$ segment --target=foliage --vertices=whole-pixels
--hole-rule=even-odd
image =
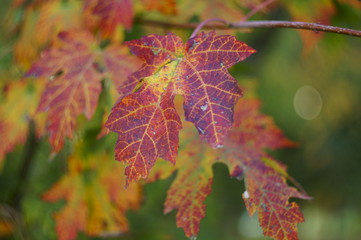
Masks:
[[[201,221],[206,215],[205,200],[212,190],[213,178],[212,166],[219,161],[228,167],[231,177],[245,181],[245,190],[242,195],[249,215],[257,214],[264,235],[278,240],[297,239],[297,224],[303,222],[304,218],[297,204],[288,200],[292,198],[311,199],[303,190],[288,186],[287,180],[297,184],[288,174],[285,165],[274,158],[268,151],[298,145],[286,138],[270,117],[260,113],[260,100],[248,93],[241,99],[242,91],[229,69],[237,63],[244,60],[256,51],[230,34],[236,35],[235,31],[227,31],[227,35],[220,35],[213,31],[199,33],[184,42],[186,31],[159,35],[152,33],[158,30],[144,27],[140,32],[142,36],[138,41],[138,30],[142,28],[142,19],[150,19],[188,23],[196,19],[222,18],[228,21],[242,21],[246,13],[260,5],[263,1],[195,1],[183,0],[178,2],[170,0],[76,0],[41,0],[9,2],[5,30],[12,54],[11,65],[20,73],[14,74],[11,67],[1,80],[2,92],[0,112],[0,131],[4,141],[0,148],[0,168],[9,154],[25,143],[42,142],[45,138],[49,143],[48,157],[63,160],[65,165],[60,175],[38,191],[44,204],[53,204],[64,199],[62,206],[53,211],[54,230],[59,240],[77,239],[81,232],[91,237],[105,237],[121,235],[129,230],[126,212],[140,208],[143,196],[141,188],[147,184],[176,175],[168,191],[164,206],[164,214],[177,209],[176,224],[183,229],[187,237],[194,238],[199,234]],[[318,3],[305,3],[296,1],[278,1],[260,11],[268,12],[279,6],[285,7],[293,19],[330,23],[338,4],[360,8],[360,4],[350,1],[326,1]],[[306,52],[315,47],[321,35],[301,32]],[[1,221],[0,233],[15,232],[9,220]],[[126,163],[126,167],[109,157],[115,142],[114,135],[109,130],[118,134],[115,149],[115,159]],[[36,156],[29,149],[26,153],[26,163],[30,165]],[[37,139],[31,142],[31,136]]]

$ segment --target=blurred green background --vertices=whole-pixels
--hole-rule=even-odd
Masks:
[[[361,39],[333,34],[325,34],[312,49],[305,51],[304,46],[299,34],[296,30],[282,29],[258,29],[248,33],[237,33],[237,37],[259,51],[244,62],[235,66],[231,72],[245,88],[253,88],[262,101],[262,111],[273,117],[276,123],[290,139],[300,144],[298,148],[280,150],[271,154],[289,166],[289,174],[299,182],[313,199],[309,201],[297,200],[305,216],[306,222],[299,225],[299,235],[301,240],[361,240],[361,234],[361,43]],[[16,208],[18,212],[11,214],[13,222],[21,227],[8,239],[56,239],[52,214],[62,206],[64,202],[53,204],[40,201],[40,195],[59,179],[66,168],[66,150],[51,160],[49,144],[44,140],[36,141],[30,135],[26,144],[17,147],[15,152],[8,155],[0,177],[0,203]],[[219,239],[229,240],[238,239],[250,240],[265,239],[262,235],[256,216],[248,217],[241,195],[244,190],[244,182],[229,178],[227,168],[221,164],[217,164],[213,167],[215,174],[212,194],[206,199],[207,214],[201,223],[201,229],[198,239],[214,240]],[[144,189],[144,203],[139,211],[128,213],[131,229],[129,233],[122,237],[114,237],[108,239],[136,239],[157,240],[186,239],[182,230],[177,228],[175,222],[175,212],[163,216],[163,204],[167,190],[174,178],[147,184]],[[338,5],[337,12],[331,21],[332,25],[357,29],[361,29],[361,12],[347,5]],[[4,36],[0,26],[0,71],[5,72],[11,59],[10,42]],[[276,8],[266,15],[268,19],[291,19],[284,8]],[[12,210],[4,205],[0,210],[2,217],[7,217]],[[32,165],[23,167],[29,152],[33,156]],[[6,14],[6,1],[2,0],[5,4],[0,7],[0,18]],[[143,33],[128,33],[128,39]],[[79,235],[79,239],[90,239],[84,235]],[[21,180],[26,177],[26,182]]]

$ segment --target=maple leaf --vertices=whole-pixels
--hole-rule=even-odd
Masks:
[[[98,97],[101,91],[101,84],[102,74],[98,72],[94,66],[96,55],[92,50],[96,45],[95,39],[89,34],[85,32],[72,33],[62,32],[59,36],[58,40],[52,48],[44,52],[39,60],[34,63],[26,76],[45,77],[49,79],[45,91],[42,96],[38,107],[39,111],[48,112],[48,129],[52,146],[55,152],[60,150],[64,144],[64,137],[72,138],[74,129],[76,124],[76,117],[82,113],[90,120],[96,108]]]
[[[295,144],[284,137],[281,131],[274,124],[271,118],[259,113],[259,100],[251,99],[241,99],[236,106],[234,127],[225,141],[224,147],[220,149],[212,149],[199,140],[196,133],[188,123],[184,123],[184,129],[180,132],[181,145],[176,166],[173,169],[161,162],[156,165],[149,181],[154,181],[160,178],[165,178],[177,169],[177,176],[168,191],[164,209],[165,213],[177,208],[177,226],[183,228],[187,237],[197,236],[199,229],[200,220],[205,216],[205,209],[204,200],[211,192],[211,187],[213,178],[212,165],[219,161],[225,163],[229,168],[232,176],[240,179],[245,178],[246,190],[243,194],[247,209],[251,215],[258,211],[260,224],[265,234],[278,240],[283,239],[297,239],[296,224],[303,221],[303,217],[296,204],[287,202],[290,197],[309,198],[305,195],[300,193],[295,189],[286,185],[287,174],[285,166],[270,157],[264,150],[295,146]]]
[[[180,150],[176,167],[178,173],[167,193],[167,197],[164,206],[164,213],[168,213],[174,209],[178,209],[176,217],[178,227],[183,228],[187,237],[197,236],[199,229],[201,219],[205,217],[206,211],[206,207],[204,203],[205,198],[211,193],[212,182],[213,178],[212,167],[213,163],[215,163],[217,155],[214,149],[201,142],[194,130],[188,123],[181,133],[181,139],[185,139],[185,143]],[[156,169],[158,175],[160,169]],[[193,139],[189,137],[193,135]]]
[[[137,209],[140,203],[140,190],[138,185],[132,186],[125,190],[122,186],[124,183],[124,179],[118,177],[125,169],[121,166],[114,164],[106,154],[94,154],[85,158],[75,154],[68,159],[68,172],[49,190],[43,196],[44,200],[52,202],[58,201],[62,199],[66,199],[66,205],[55,215],[56,227],[56,231],[60,240],[69,240],[76,239],[78,232],[84,232],[90,236],[105,236],[123,233],[128,230],[128,223],[125,216],[125,212],[130,209]]]
[[[87,32],[79,31],[77,32],[64,32],[60,33],[52,48],[44,52],[39,60],[34,63],[26,75],[40,78],[44,77],[48,79],[45,90],[41,98],[38,110],[42,112],[47,112],[48,116],[47,120],[48,124],[47,128],[50,136],[49,140],[52,145],[55,152],[57,152],[64,146],[64,137],[72,138],[76,124],[77,116],[83,113],[89,120],[93,115],[98,103],[98,97],[101,91],[101,82],[104,77],[108,75],[117,85],[126,80],[126,73],[136,70],[137,62],[134,56],[129,56],[122,46],[114,45],[103,51],[97,50],[98,46],[97,42],[91,34]],[[99,70],[99,66],[104,66],[106,74]]]
[[[146,36],[139,40],[134,40],[126,43],[134,54],[143,60],[144,64],[138,71],[131,75],[121,91],[125,93],[134,89],[137,84],[141,85],[139,90],[122,98],[113,108],[106,125],[110,130],[119,134],[116,149],[116,160],[128,162],[126,173],[128,181],[135,181],[147,177],[156,159],[160,157],[174,163],[178,148],[178,132],[182,125],[174,107],[173,99],[176,94],[183,95],[186,120],[194,123],[201,136],[215,148],[220,147],[223,143],[225,136],[233,121],[233,107],[241,92],[236,80],[228,73],[227,69],[236,63],[243,60],[255,51],[244,43],[236,40],[233,36],[216,36],[214,32],[208,34],[202,33],[191,39],[184,45],[180,38],[173,34],[169,34],[165,36],[153,35]]]
[[[236,122],[235,127],[230,133],[225,144],[226,150],[219,160],[226,163],[230,169],[231,175],[238,178],[244,176],[246,184],[246,191],[243,196],[248,212],[252,215],[258,210],[259,221],[265,235],[278,240],[289,239],[297,239],[297,224],[304,221],[303,217],[296,203],[289,203],[288,198],[293,197],[308,199],[309,197],[304,194],[299,193],[295,188],[289,187],[286,183],[287,174],[285,166],[272,158],[263,151],[266,149],[276,149],[282,147],[288,147],[296,145],[285,138],[281,132],[274,124],[271,118],[258,113],[260,102],[256,99],[240,100],[241,107],[235,113]]]
[[[131,0],[85,0],[85,12],[88,12],[96,17],[89,21],[93,22],[89,25],[98,26],[102,33],[105,38],[111,38],[117,41],[120,39],[119,33],[122,28],[128,29],[132,29],[134,14],[133,9],[133,5]],[[86,14],[86,16],[91,17]]]

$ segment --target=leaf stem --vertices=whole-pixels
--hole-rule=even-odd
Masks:
[[[307,22],[281,21],[265,20],[267,21],[245,21],[233,23],[230,23],[224,20],[218,19],[210,19],[205,21],[200,24],[197,23],[189,23],[183,24],[158,21],[151,20],[139,19],[138,22],[147,25],[157,27],[167,28],[188,29],[195,29],[191,36],[196,34],[201,28],[212,29],[230,29],[253,28],[288,28],[301,29],[313,31],[317,31],[333,33],[346,35],[350,36],[361,37],[361,30],[350,29],[320,24]],[[212,24],[208,24],[210,20],[215,21],[220,21],[227,25]]]

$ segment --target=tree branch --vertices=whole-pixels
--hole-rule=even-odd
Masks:
[[[302,29],[307,30],[333,33],[346,35],[350,36],[361,37],[361,31],[359,30],[350,29],[332,26],[306,22],[280,21],[240,21],[242,22],[230,23],[225,21],[226,25],[222,24],[206,24],[202,27],[206,29],[230,29],[253,28],[287,28]],[[167,28],[188,29],[194,29],[198,27],[199,23],[187,23],[183,24],[158,21],[141,19],[138,19],[138,22],[142,24],[157,27]]]

